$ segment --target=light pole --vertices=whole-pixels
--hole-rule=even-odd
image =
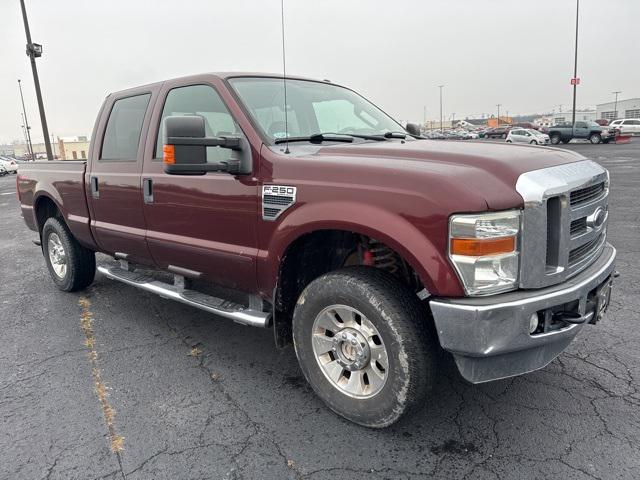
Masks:
[[[443,127],[443,120],[442,101],[443,90],[444,85],[438,85],[439,90],[440,88],[439,94],[440,94],[439,98],[440,108],[440,130],[442,133]]]
[[[50,143],[48,130],[43,102],[41,93],[39,79],[35,59],[42,55],[42,45],[33,43],[31,39],[30,29],[29,28],[24,0],[20,0],[27,42],[26,51],[27,56],[29,56],[32,69],[37,98],[43,133],[45,146],[48,160],[52,160],[53,156]]]
[[[500,108],[501,104],[496,104],[497,108],[497,125],[499,128],[500,122]]]
[[[21,117],[22,123],[21,125],[26,148],[30,159],[31,159],[31,152],[27,135],[27,128],[25,125],[25,118],[23,113],[21,113]]]
[[[575,129],[576,98],[577,90],[577,70],[578,48],[578,33],[579,11],[579,0],[576,0],[576,16],[575,39],[575,46],[574,65],[573,88],[573,97],[572,120],[572,130]]]
[[[27,134],[27,149],[29,153],[31,160],[35,160],[33,149],[30,132],[30,126],[29,126],[25,107],[24,102],[23,94],[21,86],[21,81],[22,80],[18,79],[19,90],[20,92],[21,100],[23,111],[23,121]]]
[[[614,91],[613,94],[615,94],[614,113],[614,120],[618,119],[617,118],[617,108],[618,98],[618,94],[623,93],[620,91]]]
[[[55,142],[55,138],[53,132],[51,135],[52,150],[53,152],[53,158],[51,159],[55,160],[56,158]]]

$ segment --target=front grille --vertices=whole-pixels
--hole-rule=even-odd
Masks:
[[[570,225],[570,232],[571,238],[582,234],[587,231],[587,221],[586,217],[585,217],[572,221]]]
[[[599,209],[607,210],[608,203],[607,172],[598,163],[588,160],[523,173],[515,186],[525,202],[522,218],[520,281],[520,288],[541,288],[560,283],[580,273],[594,261],[605,246],[606,221],[604,225],[589,224],[589,219],[596,216]]]
[[[573,191],[570,195],[570,206],[576,206],[581,205],[601,196],[605,189],[605,184],[603,182],[594,185]]]
[[[570,251],[568,260],[569,266],[573,266],[581,261],[586,258],[598,248],[602,241],[603,235],[601,235],[590,241]]]

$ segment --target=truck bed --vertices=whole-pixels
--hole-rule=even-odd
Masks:
[[[89,213],[85,189],[85,179],[86,161],[38,161],[20,164],[18,172],[17,188],[23,216],[28,227],[37,232],[39,228],[36,211],[42,206],[40,197],[45,192],[51,197],[57,208],[62,214],[67,224],[76,238],[82,243],[88,246],[93,246],[94,242],[89,229]],[[51,201],[43,197],[42,201]]]

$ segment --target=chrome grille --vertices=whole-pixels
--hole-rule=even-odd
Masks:
[[[603,182],[583,188],[570,192],[570,205],[575,206],[586,203],[602,195],[605,190],[605,186],[604,182]]]
[[[583,217],[572,221],[570,227],[570,233],[571,237],[574,237],[584,233],[587,231],[587,217]]]
[[[562,282],[588,267],[600,254],[606,242],[606,225],[608,201],[608,174],[601,166],[590,160],[577,162],[528,172],[520,176],[515,187],[525,201],[522,219],[520,282],[521,288],[540,288]]]
[[[596,251],[601,244],[604,240],[604,234],[601,234],[596,238],[571,250],[569,253],[568,262],[570,266],[576,265]]]

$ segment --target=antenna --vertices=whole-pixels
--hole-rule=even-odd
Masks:
[[[286,138],[285,149],[285,154],[290,154],[288,140],[289,136],[288,129],[287,89],[286,74],[286,66],[285,43],[285,38],[284,15],[284,0],[281,0],[281,19],[282,41],[282,52],[283,74],[284,98],[285,127],[285,134]]]

